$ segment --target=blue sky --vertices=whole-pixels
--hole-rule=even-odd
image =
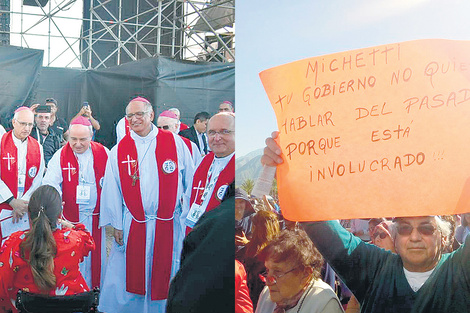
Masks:
[[[264,140],[277,127],[275,116],[258,76],[259,72],[269,68],[301,59],[338,52],[403,41],[433,38],[464,40],[470,40],[470,0],[375,0],[343,1],[333,0],[325,1],[303,0],[286,1],[274,0],[257,0],[253,1],[239,0],[236,4],[236,139],[237,158],[264,146]]]

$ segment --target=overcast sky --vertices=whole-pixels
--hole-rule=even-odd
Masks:
[[[438,38],[443,39],[470,40],[470,0],[448,0],[444,1],[430,0],[375,0],[341,1],[337,0],[323,1],[299,0],[294,1],[266,0],[236,1],[236,113],[237,117],[236,132],[236,142],[237,158],[264,146],[264,140],[277,126],[274,113],[265,93],[258,75],[262,70],[301,59],[327,54],[385,44],[420,39]]]

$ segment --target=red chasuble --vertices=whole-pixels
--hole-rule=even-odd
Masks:
[[[180,135],[181,140],[182,138],[184,142],[185,143],[189,150],[191,155],[192,155],[193,151],[192,150],[192,146],[191,142],[188,138],[181,136]]]
[[[91,252],[92,274],[92,287],[100,286],[101,260],[101,232],[99,228],[100,197],[102,188],[102,179],[104,175],[108,156],[104,147],[100,144],[92,141],[90,144],[93,156],[93,166],[97,191],[97,199],[95,208],[93,213],[92,224],[92,235],[97,247]],[[74,223],[79,223],[79,204],[77,204],[76,193],[77,187],[79,183],[79,167],[78,160],[68,142],[62,149],[60,157],[60,164],[62,171],[62,188],[63,200],[65,203],[63,213],[66,219]]]
[[[1,178],[9,188],[15,198],[17,197],[18,191],[18,173],[17,150],[12,137],[13,135],[12,131],[10,131],[1,138],[1,147],[0,158],[1,162],[0,169]],[[32,184],[34,179],[38,173],[41,161],[41,156],[39,143],[33,138],[29,136],[27,139],[28,141],[26,159],[26,173],[24,194],[28,191]],[[8,204],[3,204],[0,208],[2,209],[6,208],[12,210],[12,209]]]
[[[151,280],[151,300],[163,300],[167,298],[171,272],[173,248],[173,216],[177,200],[178,178],[178,164],[176,144],[172,133],[164,130],[159,130],[156,139],[156,165],[158,173],[158,178],[159,196],[154,244]],[[140,185],[138,178],[140,174],[139,171],[137,151],[134,141],[130,135],[126,135],[118,144],[118,166],[122,193],[126,205],[133,217],[130,227],[126,252],[126,290],[132,293],[144,295],[146,291],[145,280],[146,223],[136,221],[145,221],[145,214],[142,201]]]
[[[205,156],[196,170],[194,175],[191,195],[190,206],[194,203],[201,205],[203,192],[206,186],[206,182],[208,183],[207,175],[210,167],[214,159],[215,155],[212,151],[206,156]],[[218,192],[221,187],[230,185],[235,179],[235,158],[233,155],[232,157],[226,166],[221,172],[218,178],[214,188],[210,199],[205,210],[207,212],[219,206],[222,200],[218,196]],[[192,228],[188,226],[186,229],[186,235],[190,232]]]

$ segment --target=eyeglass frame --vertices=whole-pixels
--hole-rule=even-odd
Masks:
[[[32,127],[30,128],[34,127],[34,123],[32,123],[22,122],[16,119],[14,120],[22,127]]]
[[[207,131],[207,136],[210,137],[215,137],[215,135],[219,134],[219,136],[225,136],[235,132],[234,130],[223,129],[220,131],[211,130]]]
[[[401,236],[410,236],[415,228],[416,228],[420,235],[427,236],[432,236],[439,228],[431,224],[427,224],[419,225],[416,227],[414,227],[408,224],[400,224],[396,226],[396,228],[397,234]],[[423,234],[423,229],[430,228],[432,227],[433,229],[431,233],[427,233],[425,230]],[[404,233],[400,230],[404,228],[402,227],[406,227],[408,230],[411,229],[411,231]]]
[[[387,236],[388,235],[384,232],[376,231],[377,232],[373,233],[372,237],[374,240],[379,236],[380,236],[380,240],[381,238],[382,240],[386,238]]]
[[[126,114],[125,117],[129,120],[133,118],[133,117],[142,118],[146,115],[145,114],[152,112],[148,110],[146,111],[141,111],[139,112]]]
[[[162,126],[157,126],[157,128],[167,130],[169,130],[170,126],[171,125],[164,125]]]
[[[267,272],[269,271],[265,271],[259,275],[263,276],[265,279],[266,285],[271,284],[269,285],[273,285],[277,284],[278,280],[283,277],[289,273],[290,273],[302,266],[303,265],[298,265],[290,270],[279,275],[272,275]],[[270,282],[268,281],[272,281],[272,283]]]

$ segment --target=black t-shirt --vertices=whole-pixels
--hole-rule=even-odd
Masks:
[[[63,138],[63,134],[68,130],[68,125],[66,121],[63,118],[57,117],[54,123],[51,127],[55,133],[59,135]]]

